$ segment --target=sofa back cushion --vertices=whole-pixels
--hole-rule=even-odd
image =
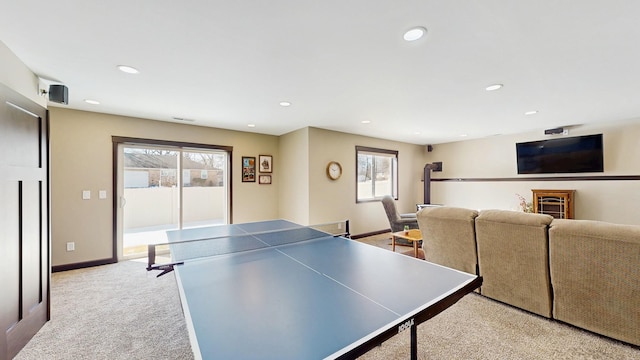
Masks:
[[[553,218],[548,215],[501,210],[486,210],[481,212],[476,219],[476,233],[478,249],[478,260],[480,273],[483,277],[483,284],[481,288],[481,293],[486,296],[546,317],[552,317],[552,296],[550,283],[548,259],[548,227]]]
[[[423,241],[423,248],[425,255],[425,260],[472,274],[476,274],[477,262],[477,256],[475,236],[475,219],[478,215],[477,211],[468,209],[449,207],[425,207],[417,213],[418,225],[422,233]]]
[[[554,318],[597,333],[640,346],[640,226],[624,225],[585,220],[553,220],[550,229],[550,262],[551,280],[554,291]]]

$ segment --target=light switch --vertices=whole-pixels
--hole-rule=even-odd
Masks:
[[[106,199],[107,197],[107,191],[105,190],[100,190],[99,193],[99,199]]]
[[[87,190],[84,190],[82,193],[82,199],[85,200],[89,200],[91,197],[91,191]]]

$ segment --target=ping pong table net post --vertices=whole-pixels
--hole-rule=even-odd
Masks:
[[[325,232],[334,236],[340,236],[348,238],[351,236],[350,231],[350,222],[348,219],[342,221],[323,223],[322,224],[310,225],[309,227],[317,230]]]
[[[146,269],[147,271],[156,270],[161,270],[161,272],[155,277],[159,277],[168,273],[174,270],[174,266],[182,264],[185,262],[177,262],[165,264],[155,264],[156,258],[156,246],[159,244],[149,244],[148,247],[148,265]]]
[[[293,244],[299,242],[329,237],[350,237],[349,228],[349,220],[315,225],[248,233],[215,236],[177,241],[170,241],[166,243],[148,244],[148,262],[147,271],[156,270],[162,271],[156,277],[164,275],[174,270],[174,266],[181,265],[186,261],[235,253]],[[161,264],[156,263],[160,255],[169,261]]]

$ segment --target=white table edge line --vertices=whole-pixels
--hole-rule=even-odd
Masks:
[[[182,304],[183,314],[187,327],[188,334],[190,341],[195,360],[202,360],[202,356],[199,345],[197,336],[195,332],[195,328],[190,313],[189,306],[182,283],[179,273],[179,269],[175,268],[174,272],[180,295],[180,300]]]

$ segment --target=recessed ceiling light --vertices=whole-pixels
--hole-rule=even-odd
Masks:
[[[137,74],[140,72],[137,69],[130,66],[124,65],[120,65],[116,67],[123,72],[130,74]]]
[[[531,110],[533,111],[528,111],[523,114],[527,115],[534,115],[538,113],[538,111],[536,110]]]
[[[411,41],[415,41],[423,37],[427,30],[426,28],[420,26],[409,29],[407,32],[405,32],[403,36],[404,40],[411,42]]]
[[[254,124],[248,124],[247,126],[250,128],[254,128],[257,126]]]
[[[287,107],[291,106],[291,103],[287,101],[283,101],[278,104],[283,107]]]
[[[460,137],[466,137],[469,135],[465,134],[460,134]]]
[[[503,84],[495,84],[488,86],[484,89],[487,91],[493,91],[501,89],[503,86]]]
[[[84,101],[89,104],[95,105],[99,105],[100,103],[99,101],[91,99],[85,99]]]
[[[372,122],[369,120],[364,120],[360,122],[363,124],[369,124]]]

